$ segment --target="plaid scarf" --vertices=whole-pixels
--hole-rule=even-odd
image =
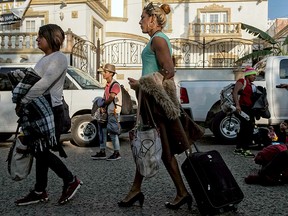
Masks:
[[[23,131],[24,135],[32,137],[32,145],[35,152],[42,151],[47,148],[51,148],[57,145],[55,134],[55,130],[54,117],[52,109],[49,103],[45,97],[42,95],[22,106],[19,116],[20,116],[19,123]],[[29,70],[26,70],[25,76],[17,85],[12,92],[12,101],[15,103],[20,103],[22,98],[24,97],[29,90],[41,77],[37,75],[33,69],[29,67]]]
[[[33,137],[33,144],[35,152],[39,150],[42,151],[47,148],[52,148],[53,146],[57,146],[57,143],[55,135],[55,130],[54,117],[52,109],[49,103],[44,96],[39,96],[33,100],[23,107],[22,112],[23,115],[21,117],[20,124],[22,128],[24,134]]]
[[[8,76],[11,82],[11,83],[15,83],[19,80],[19,83],[16,86],[13,90],[12,93],[12,99],[13,103],[20,103],[22,98],[24,97],[29,90],[35,83],[41,79],[41,78],[32,68],[28,68],[23,71],[25,75],[23,78],[24,79],[18,80],[21,78],[21,74],[19,77],[17,71],[14,71],[10,73],[10,76]],[[14,77],[14,81],[13,79]]]

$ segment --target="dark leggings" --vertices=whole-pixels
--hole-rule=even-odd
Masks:
[[[253,137],[254,126],[255,124],[254,114],[251,108],[243,106],[241,106],[241,110],[247,114],[250,118],[250,120],[248,121],[241,116],[239,114],[238,116],[241,122],[240,123],[240,130],[238,134],[237,135],[237,142],[236,147],[237,149],[242,148],[245,150],[247,150],[250,144],[251,145],[252,145]]]
[[[69,182],[73,181],[73,176],[66,166],[59,157],[58,157],[48,149],[44,151],[37,151],[35,155],[36,163],[36,180],[35,189],[37,192],[41,192],[45,190],[47,186],[48,178],[48,169],[50,168],[56,173],[58,177],[62,178],[64,184],[68,184]],[[63,115],[63,108],[61,104],[60,106],[54,107],[53,108],[55,126],[57,143],[59,144],[61,132]]]

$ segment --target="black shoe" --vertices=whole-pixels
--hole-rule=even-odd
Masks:
[[[101,151],[99,152],[98,152],[94,155],[93,155],[90,157],[94,160],[106,160],[107,156],[106,158],[106,154],[105,151]]]
[[[121,157],[119,153],[120,152],[114,152],[111,156],[106,159],[108,161],[115,161],[121,159]]]
[[[118,206],[121,207],[130,207],[137,201],[139,201],[140,206],[142,207],[144,202],[144,196],[142,192],[137,193],[134,197],[133,196],[130,200],[126,201],[122,201],[124,200],[118,202]]]
[[[192,202],[192,198],[190,194],[188,194],[188,195],[182,198],[179,202],[175,204],[171,204],[170,202],[166,202],[165,205],[168,209],[171,209],[176,210],[180,208],[180,207],[186,203],[187,203],[189,211],[190,209],[191,211]]]

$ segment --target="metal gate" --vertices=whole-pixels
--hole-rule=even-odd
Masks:
[[[173,48],[173,54],[177,67],[200,68],[232,68],[237,66],[235,62],[240,58],[252,52],[253,48],[253,41],[239,38],[223,38],[215,40],[206,41],[204,37],[202,41],[189,40],[187,39],[176,38],[170,40]]]
[[[177,67],[192,68],[229,68],[238,66],[235,63],[238,59],[252,52],[253,50],[253,41],[240,38],[224,38],[215,40],[205,41],[205,38],[201,41],[192,40],[180,38],[174,38],[170,40],[173,50],[173,56]],[[146,42],[127,39],[121,39],[117,40],[109,41],[101,45],[102,56],[100,61],[112,63],[120,67],[141,67],[141,54],[146,44]]]
[[[205,41],[205,38],[201,41],[192,40],[179,38],[170,39],[173,50],[173,57],[177,67],[186,68],[230,68],[237,67],[235,62],[240,58],[248,54],[252,53],[253,49],[253,42],[254,41],[240,38],[223,38],[215,40]],[[72,48],[70,59],[70,64],[88,72],[88,73],[99,81],[99,75],[96,68],[100,68],[100,63],[108,62],[115,65],[117,67],[141,67],[142,62],[141,59],[141,54],[147,42],[129,39],[119,39],[106,42],[100,45],[100,40],[97,41],[97,46],[91,42],[86,40],[79,40]]]
[[[83,70],[84,71],[88,73],[94,78],[96,78],[96,80],[99,80],[99,74],[97,70],[100,66],[100,42],[98,39],[97,43],[97,47],[93,42],[85,40],[81,40],[79,41],[73,45],[70,56],[70,65],[72,65]]]

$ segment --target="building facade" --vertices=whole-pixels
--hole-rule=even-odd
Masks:
[[[31,0],[21,21],[11,25],[0,25],[0,62],[10,62],[14,63],[29,62],[37,62],[42,54],[38,49],[35,41],[39,27],[44,24],[55,23],[61,26],[66,33],[66,39],[62,51],[66,53],[71,63],[77,66],[85,65],[90,74],[98,78],[96,71],[100,64],[107,62],[115,64],[119,70],[124,72],[118,74],[118,79],[126,80],[126,76],[139,77],[141,72],[141,51],[149,39],[148,35],[143,34],[139,26],[139,22],[143,7],[149,1],[145,0],[61,0],[57,1],[41,0]],[[176,63],[177,70],[184,72],[193,69],[200,74],[206,76],[202,68],[215,68],[214,73],[216,77],[223,72],[223,67],[229,71],[229,76],[233,76],[232,70],[235,66],[234,62],[239,58],[251,52],[258,47],[253,44],[253,36],[241,29],[241,23],[245,23],[265,31],[267,30],[268,8],[268,0],[224,0],[220,1],[214,0],[158,0],[154,3],[167,3],[171,6],[172,10],[168,17],[168,21],[164,31],[171,40],[173,47],[173,53]],[[3,15],[14,6],[14,0],[0,1]],[[86,47],[89,52],[88,57],[81,53]],[[24,4],[26,0],[17,0],[17,6]],[[86,58],[86,63],[81,62]],[[78,57],[82,55],[82,59]]]

